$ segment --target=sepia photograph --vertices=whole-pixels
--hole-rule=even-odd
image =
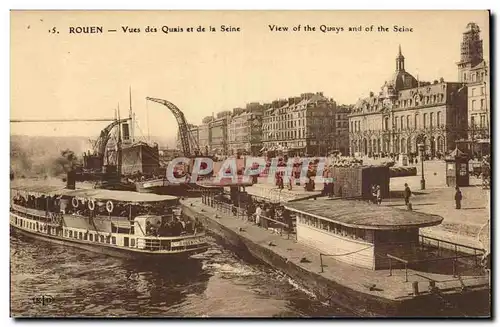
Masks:
[[[491,178],[491,13],[487,10],[342,11],[338,10],[243,11],[151,10],[10,10],[10,318],[478,318],[492,319],[490,188]]]

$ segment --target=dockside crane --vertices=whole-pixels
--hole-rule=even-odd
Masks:
[[[178,124],[182,150],[184,156],[189,157],[198,156],[200,153],[198,142],[191,134],[189,130],[188,125],[184,113],[175,105],[169,101],[163,99],[148,97],[147,96],[146,100],[158,103],[163,105],[167,107],[172,113],[176,119]],[[191,149],[191,144],[193,145],[194,149]]]

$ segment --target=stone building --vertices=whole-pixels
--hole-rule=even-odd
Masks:
[[[210,152],[213,154],[226,155],[228,151],[228,136],[227,138],[228,125],[231,115],[231,111],[222,111],[217,114],[216,118],[209,123],[210,143]]]
[[[431,83],[418,81],[409,73],[405,69],[405,60],[400,47],[396,60],[396,69],[392,76],[382,86],[381,91],[377,94],[371,92],[369,97],[358,100],[349,116],[350,153],[366,155],[383,154],[417,154],[418,149],[417,145],[421,143],[425,145],[425,152],[431,157],[442,155],[454,149],[456,140],[463,138],[467,128],[467,90],[463,83],[457,82],[445,82],[442,78]]]
[[[336,107],[335,114],[335,136],[333,145],[334,149],[339,150],[343,154],[349,154],[349,115],[351,112],[352,106],[345,105],[341,105]]]
[[[489,63],[483,59],[483,43],[480,34],[480,30],[476,23],[469,23],[466,27],[461,44],[460,60],[457,64],[458,70],[459,81],[467,84],[468,90],[468,139],[472,147],[472,151],[476,153],[488,151],[490,140],[490,84]]]
[[[244,108],[235,108],[228,124],[228,150],[229,154],[247,154],[258,155],[260,150],[262,147],[262,128],[263,106],[259,103],[250,103]]]
[[[336,105],[335,101],[324,96],[322,92],[315,93],[304,93],[299,97],[293,97],[286,99],[276,100],[266,106],[264,113],[262,131],[262,137],[264,148],[268,150],[273,150],[282,149],[288,151],[289,155],[298,154],[318,155],[325,154],[329,151],[334,149],[334,145],[336,137],[335,132],[335,113]]]
[[[214,120],[214,116],[207,116],[202,119],[202,124],[198,126],[198,139],[200,150],[203,154],[209,154],[211,151],[211,137],[210,128],[209,124]]]

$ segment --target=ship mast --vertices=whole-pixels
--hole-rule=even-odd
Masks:
[[[135,143],[135,113],[133,113],[132,104],[132,97],[131,92],[131,88],[129,85],[129,110],[130,128],[130,138],[132,142],[132,144]]]
[[[121,132],[122,126],[123,125],[119,124],[118,128],[118,132],[117,151],[117,175],[119,179],[120,180],[121,180],[122,162],[122,145]],[[120,113],[119,102],[118,105],[117,114],[118,116],[117,118],[119,122],[120,120]]]

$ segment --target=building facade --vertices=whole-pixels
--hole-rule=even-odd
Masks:
[[[286,150],[291,154],[324,155],[329,151],[334,149],[334,145],[336,136],[335,131],[335,114],[336,105],[335,101],[324,96],[322,92],[315,93],[304,93],[299,97],[277,100],[265,106],[267,108],[264,113],[262,132],[262,137],[264,148],[268,150]]]
[[[459,80],[467,84],[468,92],[468,140],[470,143],[472,152],[476,154],[480,152],[484,154],[489,149],[490,139],[490,84],[489,63],[483,59],[483,43],[480,34],[480,30],[476,23],[469,23],[466,27],[461,44],[461,54],[460,61],[457,63]]]
[[[394,74],[383,84],[379,94],[370,93],[369,97],[358,100],[349,116],[350,153],[370,156],[380,154],[418,154],[418,144],[425,144],[425,153],[431,157],[440,156],[454,149],[457,141],[466,135],[467,125],[467,87],[461,82],[445,82],[442,78],[431,83],[427,82],[419,82],[409,73],[405,69],[405,60],[400,47],[396,60],[396,68]]]
[[[216,118],[209,123],[210,143],[210,153],[215,154],[222,155],[226,155],[228,152],[228,125],[231,115],[231,111],[224,111],[218,113]]]
[[[352,109],[352,106],[345,105],[341,105],[336,107],[335,113],[335,135],[333,147],[338,150],[343,154],[347,155],[349,152],[349,115]]]
[[[213,116],[207,116],[202,119],[202,124],[198,126],[198,138],[200,150],[203,154],[208,155],[211,151],[211,135],[210,128],[209,124],[214,120]]]
[[[259,103],[251,103],[247,105],[245,109],[239,108],[233,109],[233,113],[228,123],[228,151],[230,155],[243,154],[247,154],[258,155],[260,150],[262,147],[262,130],[263,106]]]

